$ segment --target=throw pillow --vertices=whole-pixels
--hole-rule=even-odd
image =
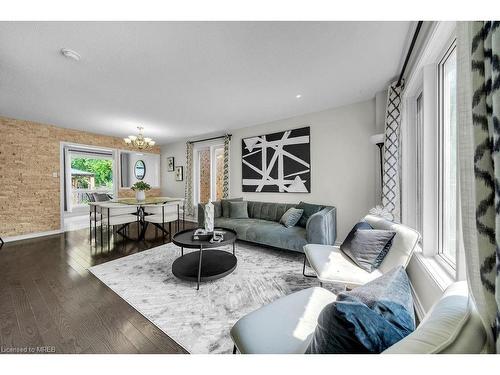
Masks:
[[[226,218],[229,218],[230,216],[230,211],[229,202],[242,201],[243,201],[243,198],[233,198],[231,199],[223,199],[221,200],[222,212],[222,216]]]
[[[415,328],[415,320],[413,302],[409,280],[403,267],[397,267],[387,273],[372,281],[351,291],[339,293],[336,301],[326,306],[319,315],[318,324],[306,352],[312,354],[349,354],[358,353],[371,354],[380,353],[413,332]]]
[[[282,216],[279,222],[288,228],[292,227],[296,225],[300,219],[303,213],[302,209],[293,208],[293,207],[287,210]]]
[[[396,233],[393,231],[371,229],[357,229],[348,243],[345,242],[340,245],[340,250],[356,264],[361,268],[368,272],[372,272],[379,267],[392,245],[392,241]]]
[[[96,202],[100,202],[109,201],[110,199],[108,194],[102,193],[93,193],[95,201]]]
[[[302,217],[300,219],[297,225],[305,228],[308,220],[312,215],[318,212],[324,208],[324,206],[313,204],[306,203],[301,201],[296,207],[298,209],[302,209],[303,211]]]
[[[212,202],[214,206],[214,218],[218,218],[222,216],[222,204],[220,200],[218,201],[216,201]]]
[[[248,219],[248,212],[247,201],[238,201],[234,202],[228,202],[230,209],[229,207],[230,214],[230,218],[235,219]]]

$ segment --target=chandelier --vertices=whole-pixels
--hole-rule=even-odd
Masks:
[[[138,127],[139,133],[137,136],[131,135],[126,138],[124,138],[125,143],[134,147],[140,150],[146,150],[154,146],[155,145],[155,141],[154,141],[150,138],[144,137],[142,132],[144,128],[140,126]]]

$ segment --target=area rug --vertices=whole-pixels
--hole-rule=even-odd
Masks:
[[[112,261],[89,269],[92,273],[165,333],[191,353],[231,353],[233,345],[229,335],[230,328],[240,318],[250,312],[283,296],[305,288],[318,285],[318,280],[302,276],[303,254],[266,248],[246,243],[238,243],[236,253],[238,260],[237,268],[233,273],[221,279],[202,283],[197,291],[195,283],[179,280],[172,273],[171,269],[173,261],[180,256],[180,248],[170,243],[165,245]]]

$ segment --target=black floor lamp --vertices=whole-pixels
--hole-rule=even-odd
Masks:
[[[373,144],[377,145],[379,149],[380,161],[380,169],[381,187],[381,191],[382,193],[383,183],[383,154],[382,152],[384,144],[384,139],[385,135],[382,133],[378,134],[377,134],[370,137],[370,142]]]

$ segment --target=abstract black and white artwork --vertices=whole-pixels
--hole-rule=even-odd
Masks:
[[[309,193],[311,188],[310,151],[310,127],[301,128],[242,139],[242,192],[270,192]]]

